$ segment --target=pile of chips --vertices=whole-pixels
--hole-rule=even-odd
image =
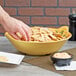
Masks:
[[[68,32],[68,27],[64,26],[63,26],[59,28],[51,28],[45,27],[41,27],[33,26],[35,27],[31,27],[31,30],[32,34],[30,38],[30,41],[45,42],[50,41],[57,41],[65,39],[69,37],[70,37],[71,34]],[[20,37],[21,40],[25,40],[22,38],[22,36],[19,32],[15,33],[19,36],[17,37]]]
[[[50,28],[42,27],[33,26],[35,27],[31,27],[32,32],[31,41],[45,42],[48,41],[56,41],[68,38],[70,34],[68,33],[70,32],[63,30],[65,29],[62,30]]]

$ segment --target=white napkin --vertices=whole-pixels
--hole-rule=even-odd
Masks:
[[[71,64],[67,66],[63,66],[59,67],[60,66],[55,65],[56,70],[76,70],[76,61],[71,61]]]
[[[0,63],[8,63],[13,64],[17,64],[17,65],[21,63],[21,62],[24,57],[24,55],[14,54],[12,53],[0,52]]]

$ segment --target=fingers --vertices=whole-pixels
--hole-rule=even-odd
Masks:
[[[18,31],[16,34],[21,40],[22,36]]]
[[[25,26],[23,26],[24,31],[26,31],[30,37],[32,33],[31,31],[31,28],[29,26],[28,28]]]
[[[13,20],[12,21],[16,23],[13,23],[12,27],[13,26],[12,28],[11,26],[11,29],[6,30],[13,33],[11,34],[14,38],[18,40],[22,40],[29,41],[30,39],[30,27],[23,23],[23,22],[12,18]],[[14,20],[16,21],[13,21]],[[12,29],[14,30],[11,30]],[[15,33],[14,34],[14,32],[15,32]]]
[[[27,31],[23,28],[25,33],[26,33],[27,39],[28,42],[30,40],[30,38]]]
[[[31,36],[30,32],[29,28],[28,30],[25,26],[22,26],[23,29],[26,34],[28,41],[29,41]]]
[[[22,22],[21,23],[24,30],[25,31],[29,34],[30,37],[31,34],[31,28],[26,24]]]
[[[30,32],[30,27],[22,22],[21,21],[19,25],[21,26],[19,27],[18,28],[19,32],[23,37],[24,40],[29,41],[30,39],[31,34],[30,36],[30,34],[31,30]]]
[[[20,40],[20,38],[15,34],[11,34],[16,40]]]
[[[28,41],[28,38],[25,31],[21,28],[20,28],[19,32],[22,36],[22,38],[26,41]]]

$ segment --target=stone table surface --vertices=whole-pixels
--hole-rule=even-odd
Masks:
[[[33,65],[22,62],[20,65],[16,65],[4,64],[0,63],[0,76],[18,76],[16,75],[21,76],[64,76],[59,74],[58,74],[51,71],[46,70],[36,66],[33,66]],[[0,37],[0,51],[14,53],[19,53],[8,40],[6,37]],[[76,46],[76,42],[74,41],[67,41],[66,44],[59,50],[67,50],[65,49],[75,48]],[[25,55],[25,58],[29,58],[33,56],[29,56]]]

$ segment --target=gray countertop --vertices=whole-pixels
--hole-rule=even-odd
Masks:
[[[62,75],[55,73],[54,72],[43,69],[36,66],[33,66],[33,65],[22,62],[21,64],[17,66],[17,65],[3,64],[0,63],[0,76],[18,76],[16,75],[21,76],[62,76]],[[0,51],[8,52],[15,53],[19,53],[12,45],[5,37],[0,37]],[[64,50],[72,48],[75,48],[76,46],[76,42],[74,41],[67,41],[66,44],[59,50]],[[33,56],[29,56],[25,55],[25,58],[29,58]]]

